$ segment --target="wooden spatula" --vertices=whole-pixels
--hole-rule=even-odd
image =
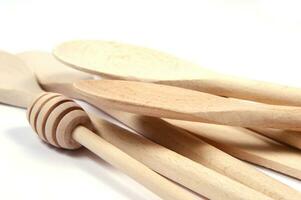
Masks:
[[[248,187],[216,172],[172,151],[146,139],[122,129],[100,119],[93,118],[95,127],[100,131],[100,135],[111,143],[106,143],[106,141],[98,137],[91,138],[90,135],[85,136],[85,134],[76,134],[75,139],[82,141],[83,139],[85,145],[92,149],[97,149],[98,155],[101,155],[101,153],[99,145],[104,148],[107,146],[106,152],[108,157],[110,154],[110,149],[115,147],[109,144],[112,143],[124,151],[126,150],[133,157],[148,166],[152,166],[150,168],[163,175],[185,186],[194,191],[211,199],[223,200],[224,199],[236,199],[234,200],[243,199],[247,200],[260,199],[271,199],[271,198]],[[133,169],[138,163],[133,166],[131,161],[123,155],[119,154],[116,154],[116,151],[112,151],[116,162],[117,167],[123,164],[121,168],[128,174],[132,176],[164,198],[169,199],[195,199],[191,194],[170,182],[166,183],[167,179],[163,179],[164,185],[163,187],[160,180],[155,183],[157,184],[151,184],[155,180],[148,176],[149,180],[145,179],[150,172],[139,172],[137,175]],[[36,109],[28,113],[38,113]],[[175,191],[169,187],[167,187],[168,183]],[[35,128],[35,123],[33,120],[32,123]],[[47,109],[43,110],[47,114]],[[38,123],[40,118],[36,119]],[[39,98],[36,102],[40,102]]]
[[[101,107],[109,114],[153,141],[177,152],[216,171],[253,188],[258,191],[260,191],[271,197],[276,199],[287,198],[289,193],[290,198],[299,198],[299,195],[294,194],[294,192],[290,192],[285,186],[277,182],[254,169],[228,155],[199,139],[186,133],[186,132],[178,129],[172,126],[160,119],[135,115]],[[44,70],[43,74],[48,74],[51,78],[52,74],[56,74],[56,67],[42,67],[48,64],[41,59],[39,64],[35,61],[30,62],[30,60],[35,58],[31,55],[27,59],[27,63],[31,65],[37,65],[33,68],[39,68],[39,70]],[[72,77],[74,73],[69,73],[65,72],[66,80],[74,80]],[[34,73],[39,77],[40,83],[43,87],[43,76],[40,76],[38,70]],[[27,54],[23,53],[23,58]],[[37,58],[40,54],[36,54]],[[70,86],[73,82],[69,82]],[[128,148],[125,148],[126,153]],[[57,87],[51,89],[58,89]],[[273,188],[279,188],[277,189],[271,189]]]
[[[84,40],[82,41],[74,41],[66,42],[58,46],[54,51],[55,56],[72,67],[103,76],[119,79],[162,83],[201,91],[218,95],[252,100],[266,103],[301,106],[301,89],[290,87],[259,81],[249,80],[217,73],[201,67],[185,60],[180,59],[168,54],[154,50],[137,46],[113,42],[90,40]]]
[[[108,80],[89,80],[76,82],[74,86],[86,99],[96,105],[107,106],[121,110],[151,116],[177,119],[235,126],[246,127],[277,128],[297,130],[301,128],[301,107],[279,106],[264,104],[255,104],[247,102],[235,100],[186,89],[170,86],[162,85],[151,83],[146,83],[130,81]]]
[[[1,59],[0,68],[1,73],[0,86],[0,101],[7,104],[16,106],[27,107],[29,102],[32,100],[32,96],[37,93],[41,91],[39,87],[36,83],[35,77],[32,72],[32,71],[27,68],[24,64],[22,60],[15,56],[6,52],[0,51],[0,61]]]

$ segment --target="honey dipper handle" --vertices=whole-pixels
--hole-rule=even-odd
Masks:
[[[196,199],[196,196],[177,185],[159,175],[153,171],[136,160],[103,139],[85,127],[83,126],[79,126],[74,129],[73,133],[73,139],[115,167],[119,169],[134,179],[138,182],[143,183],[143,185],[151,190],[163,199],[174,200],[184,200]]]

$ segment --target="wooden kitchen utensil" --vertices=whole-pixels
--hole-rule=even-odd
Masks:
[[[185,199],[197,199],[196,196],[161,176],[103,139],[94,133],[87,127],[91,127],[90,119],[83,109],[72,100],[55,93],[44,93],[39,87],[34,77],[30,71],[18,57],[1,51],[0,59],[1,80],[6,80],[5,85],[1,82],[0,89],[0,101],[9,104],[21,107],[28,107],[27,117],[32,127],[38,134],[42,140],[57,147],[65,149],[77,149],[84,146],[92,152],[128,175],[164,199],[176,199],[180,200]],[[268,199],[265,197],[259,196],[259,198]],[[24,72],[20,76],[19,75],[20,72]],[[18,97],[18,102],[14,99]],[[15,80],[16,76],[19,80]]]
[[[296,199],[300,198],[300,192],[290,192],[291,196],[290,198],[284,193],[289,191],[274,181],[264,176],[254,169],[242,162],[234,159],[221,151],[219,151],[207,143],[207,139],[197,140],[194,136],[189,134],[183,129],[178,129],[169,123],[160,119],[151,117],[141,116],[129,113],[122,112],[105,108],[104,111],[139,133],[159,144],[164,146],[189,158],[204,165],[209,168],[216,170],[216,171],[253,188],[275,199],[281,199],[283,198]],[[271,145],[265,145],[267,153],[263,153],[263,159],[260,160],[261,151],[255,151],[255,157],[242,155],[253,161],[261,161],[256,163],[274,168],[277,167],[277,162],[287,161],[286,155],[293,154],[297,160],[289,163],[288,165],[294,164],[298,166],[290,171],[294,172],[298,171],[300,176],[300,165],[301,157],[298,152],[284,146],[270,141]],[[280,153],[283,150],[288,150],[288,152],[283,151],[284,155],[280,155],[277,160],[273,153],[271,153],[274,160],[269,160],[269,150],[275,150]],[[244,150],[241,149],[252,149],[248,146],[239,145],[239,140],[235,145],[234,151],[238,154]],[[285,172],[289,172],[288,167],[284,167],[285,163],[281,165]],[[263,138],[263,142],[259,143],[258,148],[265,143],[265,138]],[[219,130],[220,135],[224,133],[223,131]],[[223,142],[218,139],[219,144]],[[211,125],[215,127],[219,125]],[[227,136],[231,137],[231,133]],[[227,148],[224,152],[228,152]]]
[[[299,149],[301,149],[301,132],[299,131],[288,130],[276,129],[268,128],[270,129],[264,128],[253,128],[251,129],[259,134],[263,135],[272,139],[289,145],[295,147]]]
[[[74,41],[63,43],[54,50],[54,54],[60,59],[75,68],[85,71],[111,78],[129,80],[135,80],[160,83],[182,87],[201,91],[223,96],[233,97],[258,101],[273,104],[279,104],[297,106],[301,106],[301,89],[273,84],[260,81],[256,81],[248,80],[221,74],[214,72],[168,54],[154,50],[146,48],[114,42],[100,41],[95,41]],[[294,131],[271,129],[268,130],[260,128],[258,132],[273,139],[290,145],[299,148],[301,143],[301,135]]]
[[[79,98],[79,96],[73,89],[71,83],[80,80],[84,80],[93,79],[93,76],[83,72],[78,71],[68,67],[60,62],[47,52],[33,51],[20,53],[17,55],[30,67],[34,70],[38,80],[41,86],[47,91],[54,91],[68,96],[74,98]],[[259,132],[259,133],[271,138],[280,142],[286,143],[297,148],[301,148],[301,135],[299,132],[286,130],[274,129],[261,129],[257,128],[259,129],[254,130]]]
[[[202,122],[243,127],[277,128],[297,130],[301,128],[301,108],[290,106],[280,106],[264,104],[255,104],[244,101],[239,101],[231,99],[177,87],[148,83],[130,81],[110,80],[85,80],[74,83],[74,86],[85,98],[95,105],[106,106],[120,110],[151,116]]]
[[[165,119],[168,123],[189,131],[192,133],[197,135],[209,143],[227,152],[232,155],[241,159],[261,165],[267,168],[273,169],[296,178],[301,179],[301,160],[300,151],[278,143],[270,139],[260,135],[250,130],[239,127],[235,127],[219,125],[214,125],[203,123],[191,122],[175,120]]]
[[[109,114],[153,141],[177,152],[216,171],[242,183],[275,199],[282,199],[286,198],[295,199],[300,199],[300,194],[295,191],[250,167],[236,159],[193,136],[188,134],[184,131],[177,129],[160,119],[135,115],[105,108],[102,108]],[[59,88],[60,83],[56,84],[54,79],[58,71],[63,71],[64,65],[51,65],[51,67],[47,67],[48,63],[54,63],[52,62],[46,62],[40,58],[41,54],[45,57],[46,53],[34,52],[26,52],[22,54],[22,58],[25,59],[27,64],[36,69],[35,73],[43,88],[48,79],[51,79],[57,87],[51,89],[53,90],[57,89],[62,92],[69,87],[63,87],[63,91]],[[69,81],[70,86],[74,80],[82,78],[79,76],[73,76],[74,73],[70,73],[67,70],[63,73],[65,77],[64,80],[71,80]],[[48,59],[55,59],[48,54]],[[87,75],[83,74],[83,80]],[[65,81],[64,85],[68,83]],[[127,151],[128,147],[124,150]]]
[[[148,165],[152,165],[154,170],[200,194],[212,199],[235,199],[243,199],[247,200],[256,199],[271,199],[271,198],[231,179],[205,167],[193,161],[170,150],[137,135],[127,131],[100,119],[94,124],[102,136],[107,136],[108,143],[80,126],[76,128],[82,122],[81,113],[79,115],[79,121],[73,118],[72,110],[66,105],[69,100],[53,94],[47,94],[38,97],[33,103],[34,106],[29,111],[28,117],[32,126],[38,133],[40,137],[51,144],[67,148],[76,148],[80,146],[71,139],[80,142],[91,150],[99,155],[101,152],[98,145],[106,148],[102,143],[106,144],[107,147],[110,143],[119,144],[123,150],[127,149],[132,152],[132,157],[139,158]],[[158,194],[167,199],[193,199],[193,196],[175,185],[173,187],[177,192],[170,188],[166,191],[166,187],[162,186],[162,183],[157,180],[155,185],[153,179],[146,181],[146,177],[138,175],[145,172],[139,171],[135,174],[134,166],[131,165],[132,161],[126,160],[122,160],[122,155],[119,154],[114,160],[121,161],[115,165],[121,168],[120,163],[124,164],[122,169],[139,180]],[[60,119],[63,116],[62,120],[58,123],[56,119]],[[170,181],[164,184],[172,185]],[[62,105],[65,109],[58,109]],[[56,126],[58,131],[53,131]],[[64,134],[58,134],[61,130]],[[151,179],[151,175],[147,178]],[[181,195],[187,197],[179,197]]]
[[[91,40],[67,41],[59,46],[54,50],[54,55],[64,62],[75,68],[91,73],[118,79],[152,82],[177,86],[201,91],[218,95],[250,100],[273,104],[301,106],[301,89],[290,87],[259,81],[249,80],[214,72],[187,61],[165,53],[150,49],[137,46],[114,42]]]

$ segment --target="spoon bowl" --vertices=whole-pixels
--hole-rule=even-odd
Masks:
[[[146,82],[152,82],[186,88],[214,94],[216,95],[256,101],[266,103],[284,105],[301,106],[301,89],[274,84],[261,81],[250,80],[218,73],[199,66],[190,62],[162,52],[142,47],[120,43],[94,40],[81,40],[75,41],[65,42],[54,49],[54,54],[58,59],[74,68],[87,72],[106,77],[115,79],[130,80]]]

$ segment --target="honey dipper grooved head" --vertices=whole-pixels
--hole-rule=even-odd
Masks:
[[[39,95],[28,108],[27,113],[28,120],[31,126],[37,133],[42,140],[59,148],[70,149],[77,149],[81,147],[81,145],[72,139],[72,132],[77,126],[81,125],[90,127],[91,123],[89,118],[85,111],[77,104],[73,100],[56,93],[44,93]]]

